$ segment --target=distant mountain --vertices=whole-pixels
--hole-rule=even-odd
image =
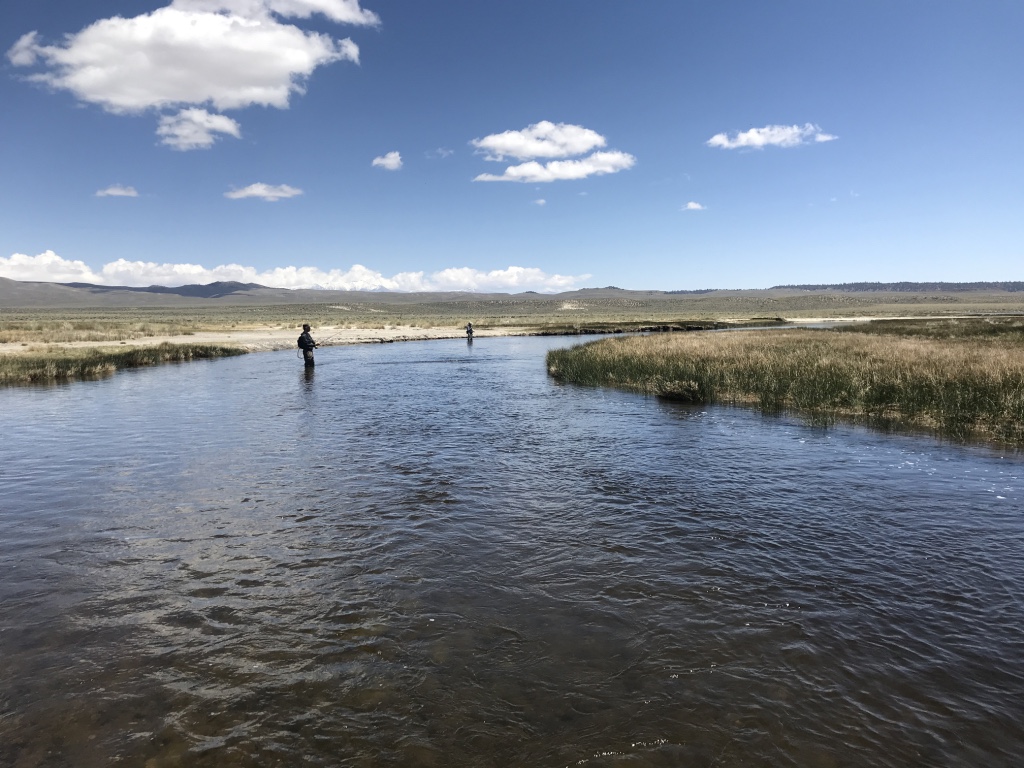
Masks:
[[[253,283],[243,283],[232,281],[219,281],[204,285],[192,284],[175,287],[169,287],[154,285],[146,287],[118,286],[104,286],[86,283],[57,283],[67,287],[83,289],[98,293],[106,293],[118,291],[143,292],[166,294],[203,298],[218,298],[245,291],[251,291],[261,289],[271,290],[264,286]]]
[[[456,291],[411,293],[379,291],[271,288],[257,284],[226,281],[202,285],[133,287],[129,286],[105,286],[86,283],[58,283],[18,281],[0,277],[0,309],[23,308],[57,309],[62,308],[129,308],[237,306],[340,304],[352,306],[364,304],[407,306],[423,303],[527,300],[544,302],[639,301],[682,300],[686,295],[698,300],[720,298],[725,301],[735,301],[744,297],[770,300],[814,292],[827,294],[846,293],[874,294],[889,293],[915,293],[919,294],[985,292],[1024,292],[1024,282],[928,283],[903,282],[893,283],[868,282],[825,285],[784,285],[769,289],[629,290],[612,286],[578,289],[557,294],[525,293],[479,293]]]
[[[0,277],[0,309],[15,308],[139,308],[164,307],[199,307],[214,304],[252,306],[315,304],[329,303],[358,304],[364,303],[408,305],[424,302],[466,302],[492,299],[506,300],[513,294],[503,293],[476,293],[461,291],[411,293],[376,291],[272,288],[253,283],[219,282],[203,285],[188,285],[177,287],[154,286],[144,287],[98,285],[87,283],[57,283],[34,281],[20,281]],[[551,294],[532,294],[531,298],[546,300],[556,298]],[[631,291],[611,291],[628,296]]]
[[[201,305],[212,300],[224,303],[290,303],[290,292],[283,289],[271,289],[259,285],[234,282],[219,282],[206,285],[189,285],[177,287],[151,286],[147,287],[109,286],[75,282],[69,283],[57,283],[33,281],[18,281],[0,277],[0,307],[47,308],[104,307],[157,307]]]
[[[898,282],[894,283],[866,282],[835,284],[776,285],[770,290],[792,290],[842,292],[907,292],[911,293],[934,292],[990,292],[994,291],[1017,292],[1024,291],[1024,282],[972,282],[964,283],[942,282]]]

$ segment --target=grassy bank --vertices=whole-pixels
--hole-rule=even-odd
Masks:
[[[768,412],[794,411],[824,424],[839,417],[879,425],[934,429],[949,437],[980,437],[1024,445],[1024,342],[1008,320],[1000,331],[979,324],[973,333],[935,323],[930,331],[916,328],[903,333],[868,323],[852,332],[805,329],[682,334],[608,339],[548,353],[547,363],[550,374],[559,381],[592,386],[608,386],[695,403],[751,403]]]
[[[77,349],[55,348],[34,348],[23,354],[0,356],[0,385],[51,383],[77,379],[90,379],[109,375],[120,369],[147,366],[170,362],[179,362],[244,354],[245,350],[230,345],[166,344],[146,347]]]

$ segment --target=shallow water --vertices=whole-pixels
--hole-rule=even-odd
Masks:
[[[325,348],[308,378],[291,351],[125,372],[103,381],[0,393],[0,765],[20,766],[739,766],[1018,766],[1024,750],[1024,457],[847,427],[823,430],[741,409],[694,409],[622,393],[558,386],[545,377],[543,352],[568,340],[509,338]]]

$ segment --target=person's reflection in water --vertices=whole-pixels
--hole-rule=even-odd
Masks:
[[[307,390],[310,391],[315,377],[315,366],[306,366],[303,370],[303,382]]]

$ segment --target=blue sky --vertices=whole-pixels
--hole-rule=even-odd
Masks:
[[[391,0],[35,0],[0,7],[0,169],[0,277],[149,286],[236,279],[281,286],[423,290],[546,291],[609,285],[639,289],[762,288],[777,284],[915,280],[1024,280],[1024,118],[1024,3],[957,0],[728,2],[556,0],[514,2]]]

